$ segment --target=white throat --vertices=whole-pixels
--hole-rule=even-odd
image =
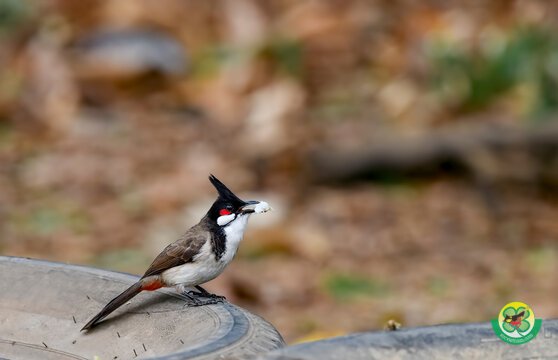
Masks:
[[[227,225],[223,229],[225,233],[226,239],[226,253],[224,257],[230,257],[230,259],[223,259],[226,261],[231,261],[235,254],[238,248],[239,244],[242,239],[250,214],[243,214],[239,215]]]

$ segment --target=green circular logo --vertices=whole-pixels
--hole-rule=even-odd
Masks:
[[[512,302],[505,305],[500,311],[497,319],[493,319],[492,322],[493,329],[497,336],[504,341],[510,344],[517,345],[523,344],[532,340],[538,333],[540,329],[542,321],[541,319],[536,319],[533,311],[527,304],[520,302]]]

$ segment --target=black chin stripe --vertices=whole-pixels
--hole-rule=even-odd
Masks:
[[[226,250],[226,236],[223,227],[217,225],[216,228],[211,231],[212,236],[211,237],[211,244],[212,252],[214,253],[216,260],[219,260],[224,254]]]

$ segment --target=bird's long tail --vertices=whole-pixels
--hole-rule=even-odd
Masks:
[[[118,308],[131,299],[143,290],[147,290],[151,291],[161,287],[162,285],[158,280],[152,281],[147,280],[149,279],[141,279],[112,300],[96,315],[81,329],[81,331],[88,330],[95,326],[99,322]]]

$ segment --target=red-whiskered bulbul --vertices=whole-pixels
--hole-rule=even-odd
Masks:
[[[141,279],[112,300],[82,328],[82,331],[90,329],[107,316],[139,293],[144,290],[151,291],[164,287],[175,287],[176,291],[186,296],[193,306],[212,304],[223,301],[224,297],[209,293],[199,285],[218,277],[232,260],[236,253],[250,215],[254,213],[261,213],[272,210],[265,201],[244,201],[239,198],[220,181],[215,176],[210,175],[209,179],[217,190],[218,197],[204,217],[178,240],[167,246],[154,260]],[[186,291],[186,287],[195,287],[199,292]],[[207,299],[203,302],[199,297],[203,297]]]

